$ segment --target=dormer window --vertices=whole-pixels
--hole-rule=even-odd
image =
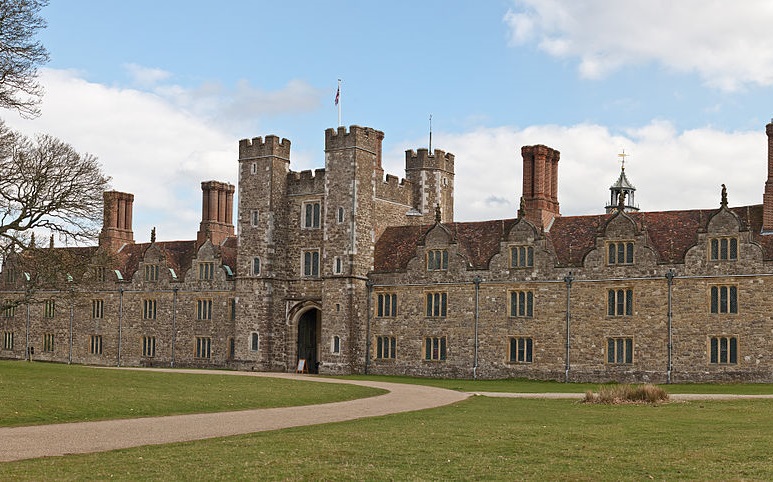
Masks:
[[[725,260],[737,260],[738,252],[738,239],[734,237],[724,237],[720,238],[714,238],[710,240],[710,260],[714,261]]]
[[[634,264],[634,243],[629,241],[622,241],[620,242],[616,242],[608,243],[607,249],[608,255],[607,260],[609,265],[613,265]]]
[[[199,264],[199,280],[212,280],[214,273],[214,262],[204,262]]]
[[[530,246],[513,246],[510,250],[511,257],[510,264],[511,268],[525,268],[534,266],[534,248]]]
[[[145,277],[145,281],[154,281],[152,282],[158,281],[159,275],[159,266],[154,264],[154,265],[144,265]]]
[[[437,250],[429,250],[427,253],[427,270],[432,271],[448,270],[448,254],[447,250],[435,249]]]

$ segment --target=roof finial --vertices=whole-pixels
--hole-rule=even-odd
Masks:
[[[150,241],[151,243],[155,243],[156,239],[156,229],[154,226],[151,230]]]
[[[435,219],[436,223],[440,223],[441,221],[441,210],[439,202],[437,205],[436,203],[435,214]]]
[[[726,208],[728,204],[727,197],[727,190],[725,184],[722,184],[721,187],[722,187],[721,194],[721,207],[722,207]]]
[[[49,248],[53,249],[54,247],[54,236],[53,232],[50,236]]]
[[[622,152],[618,154],[618,157],[621,158],[621,170],[624,171],[625,167],[625,159],[630,155],[625,153],[624,149],[622,149]]]
[[[626,192],[622,190],[621,190],[618,196],[618,206],[617,206],[619,211],[624,211],[625,207],[625,200]]]
[[[525,200],[524,196],[520,196],[520,206],[517,215],[518,218],[522,218],[524,216],[525,210]]]
[[[34,230],[31,234],[29,246],[29,248],[34,249],[36,246],[35,239],[35,235]]]

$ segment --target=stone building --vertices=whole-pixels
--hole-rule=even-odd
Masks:
[[[236,235],[233,220],[234,185],[211,181],[202,183],[202,220],[195,240],[135,243],[132,228],[133,195],[127,193],[105,192],[105,220],[98,247],[73,249],[33,247],[7,260],[2,272],[0,326],[3,336],[0,357],[107,365],[223,367],[248,370],[293,371],[300,367],[319,373],[362,373],[471,378],[521,377],[575,381],[697,381],[720,380],[773,381],[773,290],[773,179],[773,124],[768,124],[768,176],[761,205],[729,207],[724,186],[716,208],[657,212],[640,211],[633,201],[634,187],[622,169],[603,214],[561,217],[558,196],[559,152],[543,145],[522,147],[523,181],[521,207],[512,219],[475,222],[453,222],[454,156],[439,150],[407,151],[405,180],[384,173],[381,161],[382,131],[356,126],[325,131],[325,168],[312,171],[290,171],[290,141],[271,136],[239,142]],[[70,271],[47,276],[45,283],[34,284],[43,257],[57,252],[79,260]]]

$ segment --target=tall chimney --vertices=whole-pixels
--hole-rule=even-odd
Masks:
[[[544,145],[522,146],[523,168],[523,215],[531,222],[548,231],[555,218],[560,216],[558,198],[558,163],[560,156],[560,152]]]
[[[119,249],[125,244],[134,244],[132,226],[133,194],[114,191],[107,191],[103,193],[104,207],[104,212],[103,227],[99,239],[100,246],[115,251]]]
[[[762,232],[768,234],[773,234],[773,118],[770,123],[766,125],[766,132],[768,139],[768,157],[767,161],[768,165],[768,174],[763,197],[763,217]]]
[[[233,195],[236,189],[233,185],[216,181],[201,182],[202,196],[202,218],[197,236],[197,242],[200,246],[209,238],[214,245],[219,245],[229,237],[234,235],[233,216]]]

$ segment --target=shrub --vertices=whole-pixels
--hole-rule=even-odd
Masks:
[[[637,385],[624,384],[620,385],[611,385],[600,387],[597,394],[590,390],[586,391],[583,402],[588,403],[618,404],[625,403],[658,403],[667,401],[669,398],[668,394],[663,388],[651,384]]]

